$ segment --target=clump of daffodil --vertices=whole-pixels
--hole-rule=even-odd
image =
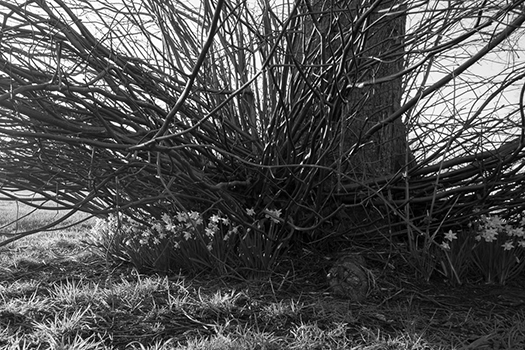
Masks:
[[[443,240],[439,245],[441,249],[443,258],[441,262],[442,271],[453,284],[461,284],[468,273],[475,270],[482,276],[486,283],[495,283],[504,284],[522,271],[525,266],[525,232],[523,228],[525,224],[525,217],[517,224],[510,224],[497,215],[481,215],[474,229],[461,232],[448,231],[443,236]]]
[[[272,210],[266,209],[258,213],[252,207],[245,211],[250,220],[248,225],[235,224],[231,219],[219,212],[207,216],[195,211],[165,213],[158,219],[153,219],[146,223],[140,223],[124,215],[110,215],[106,220],[98,220],[92,231],[93,237],[97,237],[100,246],[110,247],[116,253],[111,256],[133,263],[140,271],[175,271],[184,270],[197,273],[202,272],[222,274],[238,268],[248,271],[260,271],[267,270],[274,264],[282,246],[279,241],[279,233],[282,227],[281,210]]]

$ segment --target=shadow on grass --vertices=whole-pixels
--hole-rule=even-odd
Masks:
[[[380,255],[368,256],[377,281],[377,286],[362,304],[330,296],[325,276],[331,261],[311,254],[303,254],[285,259],[276,271],[264,278],[249,280],[226,278],[147,275],[138,274],[130,265],[110,266],[82,244],[83,232],[70,233],[29,237],[0,250],[0,298],[4,301],[0,307],[0,347],[27,349],[54,349],[62,347],[81,349],[431,349],[516,349],[525,347],[525,315],[519,304],[506,304],[508,290],[519,290],[517,286],[498,291],[487,286],[475,286],[453,289],[439,282],[429,285],[417,284],[396,262],[386,265]]]

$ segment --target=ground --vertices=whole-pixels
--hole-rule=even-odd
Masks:
[[[131,265],[113,265],[86,249],[82,242],[83,236],[72,234],[48,234],[23,240],[14,245],[0,248],[0,298],[4,301],[0,307],[0,346],[7,349],[55,349],[64,348],[89,349],[394,349],[525,349],[525,278],[519,279],[504,287],[475,283],[453,288],[439,278],[426,283],[417,280],[400,259],[386,260],[375,253],[364,252],[369,267],[374,273],[376,285],[365,300],[357,303],[330,295],[326,274],[334,259],[304,250],[286,259],[273,274],[256,279],[244,280],[226,277],[172,275],[168,276],[138,274]]]

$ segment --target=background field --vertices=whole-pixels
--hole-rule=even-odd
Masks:
[[[39,228],[51,223],[66,215],[68,211],[60,210],[39,210],[30,205],[27,205],[19,201],[0,200],[0,233],[18,233]],[[73,225],[80,222],[76,228],[90,228],[93,224],[95,219],[88,214],[78,212],[57,226],[61,228]],[[33,201],[32,205],[38,206],[43,203],[40,201]],[[50,208],[57,207],[53,202],[45,205]],[[23,197],[26,198],[32,198],[28,195]]]

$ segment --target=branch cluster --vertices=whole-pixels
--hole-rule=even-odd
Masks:
[[[22,2],[0,1],[3,18],[0,30],[0,194],[7,198],[16,190],[28,190],[58,203],[64,208],[104,215],[119,209],[139,219],[177,210],[218,210],[239,222],[246,221],[246,208],[282,209],[289,230],[314,232],[343,212],[357,210],[389,212],[406,219],[408,204],[443,213],[468,216],[474,208],[522,210],[523,98],[514,91],[523,78],[523,64],[512,60],[524,20],[523,1],[463,1],[459,2],[395,1],[355,1],[344,7],[299,1],[279,7],[230,0],[204,1],[197,6],[184,2],[55,0]],[[500,59],[509,58],[494,74],[482,75],[474,68]],[[379,91],[392,89],[390,98]]]

